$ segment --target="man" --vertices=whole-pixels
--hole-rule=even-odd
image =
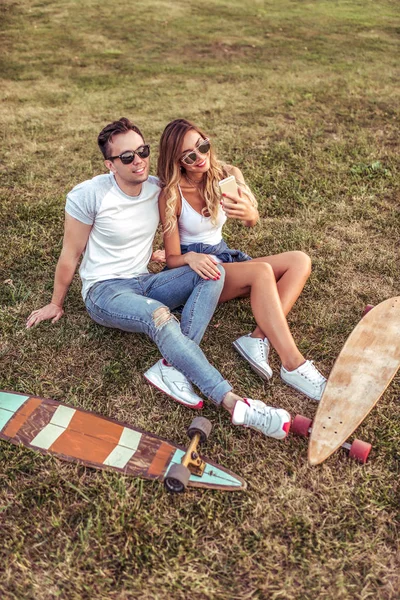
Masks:
[[[215,368],[211,366],[198,346],[216,307],[224,283],[224,271],[214,280],[204,280],[188,266],[150,275],[147,268],[152,252],[152,243],[159,223],[158,202],[159,187],[157,178],[149,176],[150,150],[139,129],[125,117],[104,127],[97,138],[109,172],[77,185],[67,196],[63,247],[56,267],[53,296],[50,304],[32,312],[27,321],[27,328],[49,319],[54,323],[62,317],[64,300],[74,275],[80,257],[83,252],[80,274],[82,281],[82,295],[89,315],[99,324],[129,332],[145,333],[155,342],[164,358],[159,361],[144,374],[148,381],[185,406],[198,409],[203,405],[202,399],[195,394],[191,382],[216,404],[221,405],[231,414],[233,423],[253,428],[269,436],[281,439],[286,436],[290,426],[290,416],[285,410],[267,407],[262,401],[241,398],[234,394],[230,385]],[[169,310],[184,305],[180,324]]]

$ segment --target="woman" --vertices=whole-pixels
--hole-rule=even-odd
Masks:
[[[178,119],[168,124],[161,137],[157,172],[162,188],[159,201],[160,214],[164,230],[164,242],[167,268],[175,268],[187,264],[204,279],[219,278],[217,264],[222,263],[226,272],[225,282],[220,302],[239,297],[250,296],[252,309],[257,325],[253,332],[234,341],[234,347],[250,364],[255,371],[267,380],[273,375],[268,360],[270,344],[275,348],[282,362],[281,377],[289,385],[313,399],[320,400],[327,381],[310,361],[304,358],[295,344],[286,320],[286,316],[299,296],[310,273],[310,258],[302,252],[288,252],[276,255],[252,259],[241,251],[229,249],[222,237],[222,228],[227,218],[240,219],[246,227],[254,226],[259,218],[256,201],[238,168],[224,164],[217,160],[209,139],[196,125],[184,119]],[[237,194],[220,194],[218,182],[230,175],[234,175],[237,185]]]

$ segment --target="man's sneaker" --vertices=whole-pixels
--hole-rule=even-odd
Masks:
[[[194,390],[189,380],[172,366],[168,365],[165,359],[161,359],[153,366],[144,373],[145,379],[154,386],[168,395],[178,402],[192,409],[201,409],[203,406],[203,401],[199,396],[195,394]]]
[[[238,401],[235,406],[232,418],[232,423],[236,425],[242,425],[259,431],[265,435],[277,439],[284,439],[289,432],[291,420],[290,414],[286,410],[273,408],[260,401],[251,399],[244,399],[244,401]]]
[[[281,365],[281,377],[285,383],[314,400],[320,401],[326,385],[326,378],[317,370],[312,361],[307,360],[306,362],[293,371],[288,371]]]
[[[268,363],[268,358],[270,347],[269,342],[267,338],[263,339],[251,337],[251,333],[239,338],[233,342],[233,346],[244,359],[248,361],[253,370],[263,378],[269,380],[272,376],[272,370]]]

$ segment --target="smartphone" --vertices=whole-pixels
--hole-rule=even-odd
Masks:
[[[220,181],[219,180],[219,185],[222,195],[222,193],[226,193],[236,195],[238,194],[238,188],[235,177],[232,175]]]

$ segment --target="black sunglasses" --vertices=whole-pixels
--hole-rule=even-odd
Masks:
[[[150,144],[146,144],[141,146],[135,150],[126,151],[121,154],[117,156],[110,157],[106,160],[113,160],[119,158],[124,165],[127,165],[133,162],[136,154],[142,159],[147,158],[150,154]]]

